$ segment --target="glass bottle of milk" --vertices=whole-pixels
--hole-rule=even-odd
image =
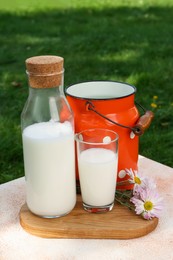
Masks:
[[[21,118],[24,162],[26,185],[26,199],[27,205],[31,212],[41,217],[50,218],[59,217],[67,214],[74,208],[76,201],[75,172],[74,132],[73,125],[73,115],[65,97],[63,91],[63,78],[64,74],[63,63],[63,58],[58,56],[37,56],[26,59],[26,65],[29,82],[29,96],[22,113]]]

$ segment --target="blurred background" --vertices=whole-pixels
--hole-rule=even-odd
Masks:
[[[25,61],[28,57],[47,54],[63,56],[65,60],[65,87],[74,83],[93,80],[112,80],[126,82],[137,87],[136,100],[149,110],[155,112],[155,118],[151,126],[140,139],[140,148],[139,153],[149,158],[172,167],[173,163],[173,58],[173,0],[167,0],[73,0],[29,0],[7,0],[0,2],[0,184],[24,175],[20,120],[20,115],[28,95],[28,85],[25,70]]]

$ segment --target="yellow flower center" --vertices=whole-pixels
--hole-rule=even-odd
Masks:
[[[153,203],[150,201],[146,201],[144,204],[144,206],[145,210],[149,211],[153,209]]]
[[[139,177],[135,176],[134,179],[135,183],[140,185],[141,183],[141,181]]]

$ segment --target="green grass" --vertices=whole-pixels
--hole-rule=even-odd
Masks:
[[[127,82],[137,87],[136,100],[149,109],[153,109],[155,113],[155,119],[150,127],[140,139],[140,154],[173,167],[173,122],[172,118],[173,112],[173,30],[172,22],[173,12],[173,4],[171,0],[156,0],[148,1],[127,0],[105,1],[101,0],[93,1],[80,1],[76,0],[66,1],[41,0],[19,1],[6,0],[0,2],[0,112],[0,183],[5,182],[24,175],[20,123],[20,115],[28,94],[28,86],[25,71],[25,59],[31,56],[47,54],[59,55],[65,57],[65,86],[82,81],[93,80],[113,80]],[[158,107],[152,108],[153,96],[159,96],[154,102]]]

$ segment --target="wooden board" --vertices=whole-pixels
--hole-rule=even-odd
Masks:
[[[81,197],[79,194],[77,197],[77,203],[75,207],[71,213],[63,217],[54,219],[47,219],[38,217],[29,211],[26,204],[22,206],[20,213],[20,222],[22,227],[28,232],[32,234],[40,237],[49,238],[91,238],[114,239],[128,239],[140,237],[146,235],[155,229],[158,223],[158,219],[156,218],[149,220],[144,220],[141,216],[137,216],[135,213],[124,207],[116,203],[112,211],[105,213],[93,214],[95,213],[89,213],[83,210],[82,206]]]

